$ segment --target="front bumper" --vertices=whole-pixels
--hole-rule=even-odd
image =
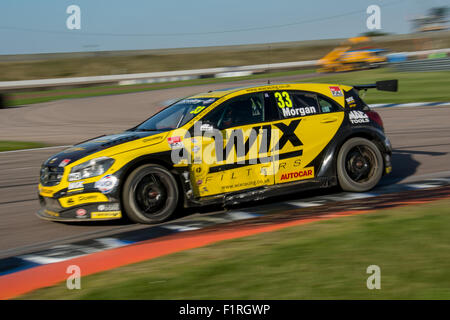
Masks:
[[[40,196],[39,197],[41,207],[36,214],[40,218],[47,220],[73,222],[109,220],[114,220],[122,218],[122,213],[119,201],[114,201],[90,202],[91,203],[80,204],[64,208],[60,203],[58,199]]]

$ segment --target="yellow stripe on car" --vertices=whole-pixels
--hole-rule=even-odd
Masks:
[[[107,202],[108,200],[107,196],[101,193],[86,193],[84,194],[76,195],[60,198],[59,201],[62,207],[66,208],[75,206],[83,204],[99,202]]]

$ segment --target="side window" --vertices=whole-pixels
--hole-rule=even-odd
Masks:
[[[289,118],[300,117],[317,114],[320,112],[317,98],[316,94],[306,92],[294,91],[276,91],[273,93],[275,100],[276,105],[281,119]]]
[[[334,102],[327,98],[319,96],[318,99],[318,100],[320,107],[322,113],[328,113],[341,111],[341,108]]]
[[[354,89],[352,89],[348,91],[344,91],[344,94],[346,107],[351,108],[355,108],[365,110],[369,110],[369,108],[366,103],[362,100],[358,93],[359,92]]]
[[[202,122],[207,122],[222,130],[227,128],[262,122],[265,122],[265,98],[264,93],[253,93],[240,96],[230,99],[219,106],[202,118]]]

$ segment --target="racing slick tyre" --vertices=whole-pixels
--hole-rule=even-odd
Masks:
[[[175,211],[179,202],[179,192],[176,181],[172,174],[165,168],[159,165],[153,164],[146,164],[135,169],[127,178],[123,187],[122,198],[125,211],[128,217],[133,221],[138,223],[151,224],[161,222],[167,220]]]
[[[339,184],[343,190],[355,192],[364,192],[369,190],[376,186],[383,174],[384,164],[381,152],[375,143],[363,138],[351,138],[342,145],[337,158],[337,172]]]

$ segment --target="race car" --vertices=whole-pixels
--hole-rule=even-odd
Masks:
[[[37,214],[43,219],[65,221],[83,221],[117,219],[126,216],[134,222],[148,224],[163,222],[172,217],[183,208],[213,204],[233,204],[245,201],[255,201],[266,197],[338,185],[344,190],[354,192],[365,192],[376,186],[383,175],[391,172],[391,145],[384,132],[382,118],[360,98],[359,91],[373,88],[389,91],[397,91],[397,80],[386,80],[367,85],[310,84],[298,83],[254,86],[211,91],[178,100],[138,125],[121,133],[96,138],[80,143],[52,156],[43,163],[40,173],[39,196],[41,207]]]

